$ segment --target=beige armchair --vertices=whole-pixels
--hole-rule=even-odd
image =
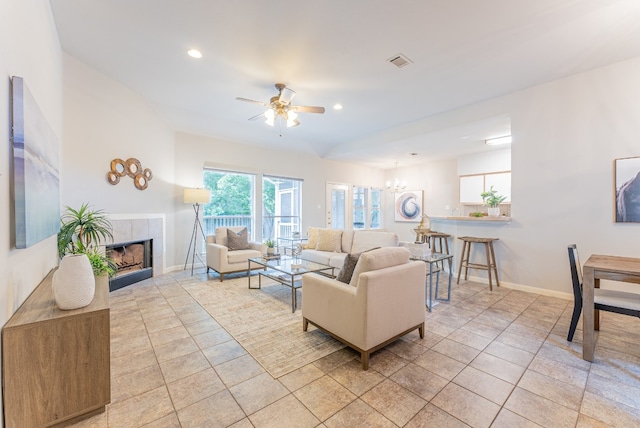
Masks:
[[[313,273],[302,275],[302,303],[303,330],[307,331],[309,322],[354,349],[360,352],[363,370],[367,370],[371,353],[389,344],[413,330],[418,329],[420,337],[424,338],[425,306],[425,281],[426,271],[425,262],[409,261],[410,251],[402,247],[387,247],[362,253],[356,265],[349,284]]]
[[[224,279],[224,274],[245,271],[248,269],[248,258],[260,257],[266,250],[261,243],[253,242],[247,242],[247,248],[243,249],[231,249],[228,247],[227,228],[236,233],[242,231],[243,227],[220,227],[216,229],[215,235],[208,235],[206,238],[206,252],[207,274],[211,268],[219,273],[221,283]]]

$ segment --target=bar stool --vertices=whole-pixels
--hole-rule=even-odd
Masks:
[[[459,284],[461,272],[463,267],[465,268],[465,275],[464,279],[467,280],[468,276],[468,269],[474,269],[487,270],[488,274],[488,279],[490,290],[492,292],[492,268],[495,275],[496,286],[500,286],[499,282],[495,255],[493,246],[493,242],[500,238],[484,238],[464,236],[457,238],[463,241],[463,246],[457,282]],[[470,256],[471,244],[475,243],[484,244],[486,256],[486,264],[470,262]]]
[[[433,231],[426,234],[426,240],[432,252],[450,255],[448,243],[448,239],[451,235],[444,233]],[[442,269],[444,269],[444,260],[439,262]]]

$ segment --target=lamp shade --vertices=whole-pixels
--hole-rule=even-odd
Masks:
[[[202,204],[210,203],[211,193],[209,189],[195,188],[185,188],[184,191],[184,203],[188,203],[195,204],[195,203]]]

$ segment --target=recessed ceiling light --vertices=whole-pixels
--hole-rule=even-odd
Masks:
[[[343,107],[342,105],[338,103],[339,104],[336,104],[332,107],[336,110],[340,110],[344,108]]]
[[[506,136],[505,136],[488,139],[485,140],[485,144],[493,146],[494,145],[510,144],[512,142],[512,138],[510,135]]]
[[[195,49],[189,49],[187,52],[187,54],[193,58],[199,59],[202,58],[202,54],[199,50]]]
[[[411,152],[410,155],[413,156],[418,156],[418,153],[414,152]]]

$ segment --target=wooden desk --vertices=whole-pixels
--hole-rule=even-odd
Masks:
[[[594,358],[595,341],[594,334],[594,324],[597,319],[597,315],[594,311],[594,288],[599,288],[600,279],[634,283],[640,284],[640,258],[633,258],[602,255],[593,255],[584,263],[583,271],[583,359],[589,361],[593,362]]]

